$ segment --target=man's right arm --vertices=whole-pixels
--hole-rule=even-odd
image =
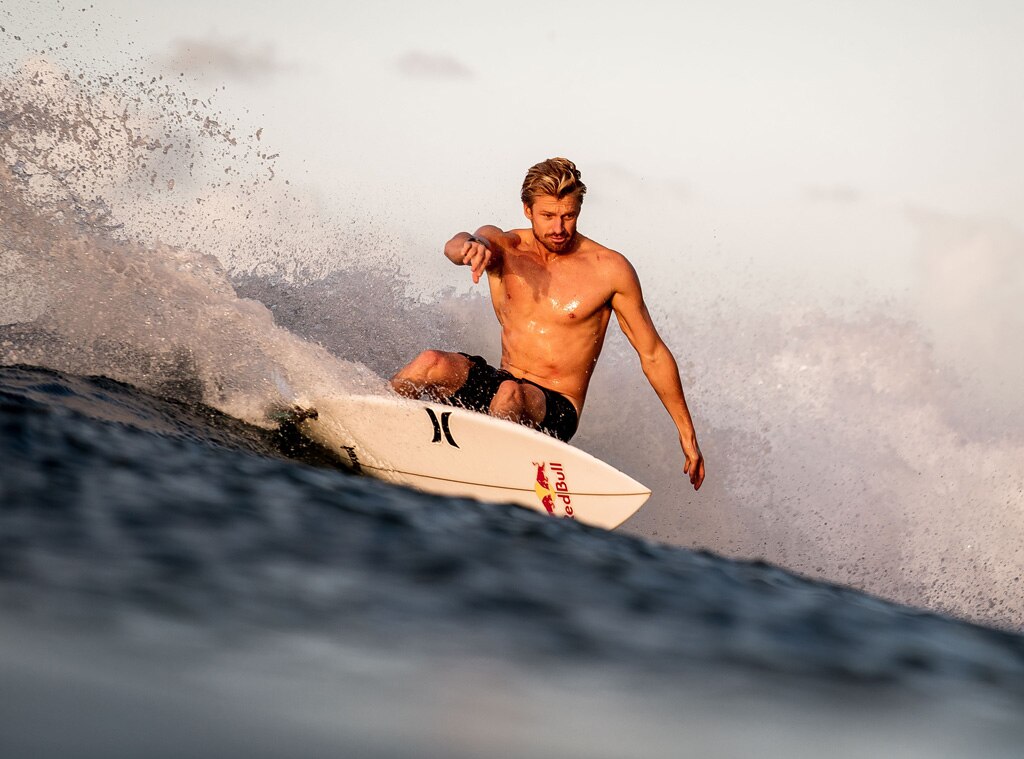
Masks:
[[[467,265],[472,267],[473,283],[477,283],[486,270],[499,264],[503,244],[506,233],[494,226],[488,225],[480,228],[473,234],[466,232],[458,232],[444,247],[444,256],[457,265]]]

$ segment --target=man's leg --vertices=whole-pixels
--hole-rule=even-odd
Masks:
[[[529,426],[538,427],[545,417],[546,411],[546,399],[543,392],[536,386],[511,380],[502,382],[490,404],[489,413],[493,416]]]
[[[445,400],[457,391],[467,380],[472,363],[467,357],[461,354],[432,350],[428,350],[421,353],[395,375],[391,380],[391,386],[399,394],[407,397],[418,398],[424,393],[436,400]]]

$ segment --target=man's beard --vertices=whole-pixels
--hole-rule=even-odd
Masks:
[[[569,249],[575,240],[576,234],[574,231],[572,234],[567,236],[563,241],[558,242],[554,242],[546,237],[538,237],[541,243],[549,252],[556,253],[564,252]]]

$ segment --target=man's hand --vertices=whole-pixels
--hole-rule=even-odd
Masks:
[[[492,254],[485,242],[478,238],[472,236],[466,240],[463,246],[462,253],[462,263],[472,267],[472,277],[474,284],[478,283],[491,259]]]
[[[705,475],[705,468],[704,459],[695,438],[686,439],[680,435],[680,443],[685,456],[684,472],[688,475],[691,483],[695,490],[699,490],[704,479]]]

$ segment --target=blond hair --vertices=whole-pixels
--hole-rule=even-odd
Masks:
[[[527,173],[521,189],[521,201],[530,206],[538,196],[549,195],[559,199],[575,193],[581,203],[587,189],[581,178],[581,173],[572,161],[561,157],[555,157],[534,165]]]

